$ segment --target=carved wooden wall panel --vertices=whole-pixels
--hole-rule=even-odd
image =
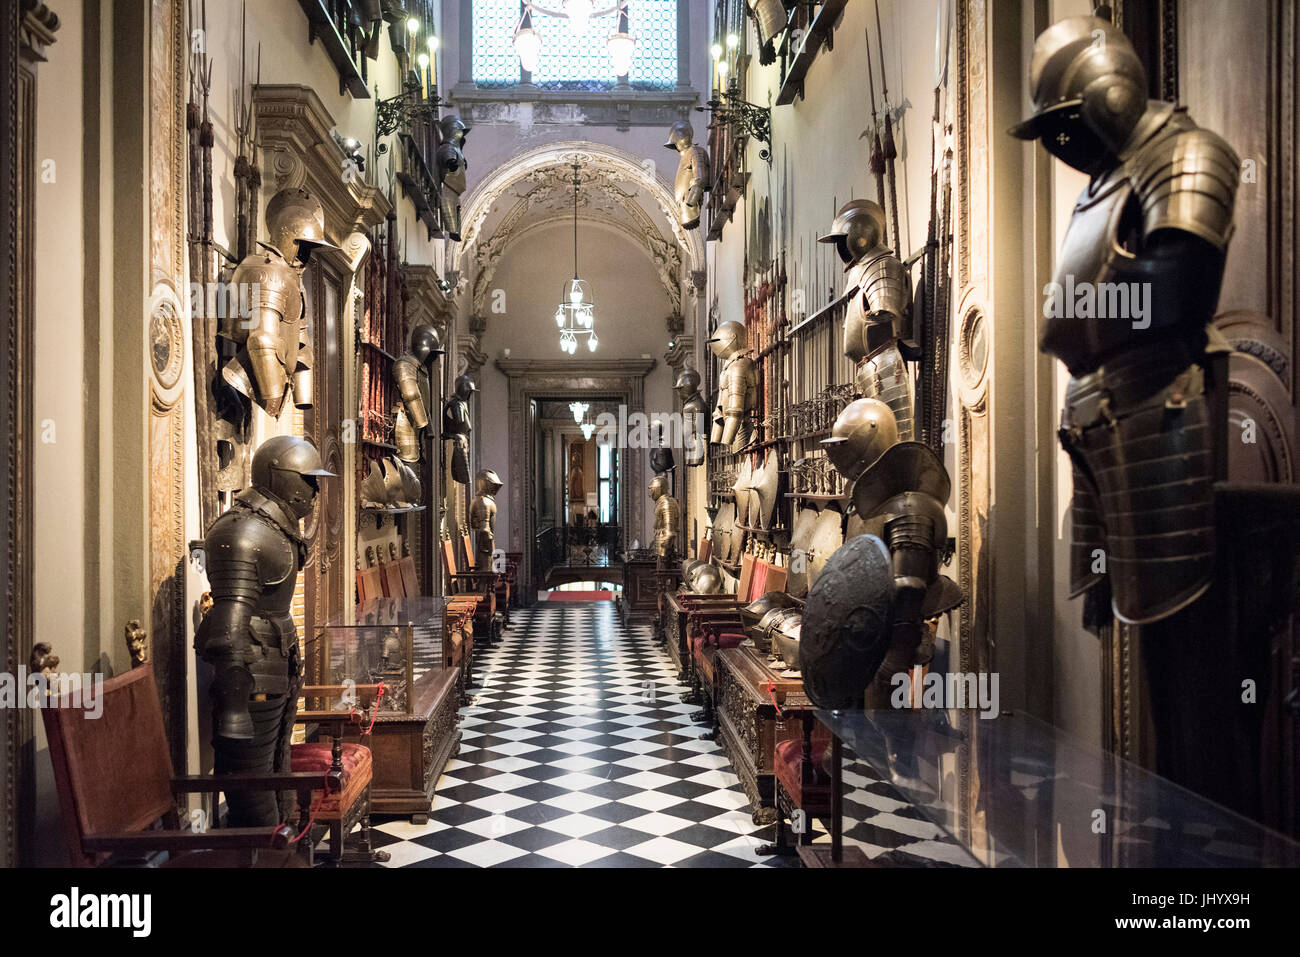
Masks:
[[[186,712],[186,680],[189,650],[184,612],[185,494],[184,415],[186,387],[182,373],[189,336],[184,326],[186,277],[185,244],[185,54],[187,50],[185,12],[180,0],[150,0],[148,177],[150,293],[147,336],[150,391],[148,434],[149,452],[149,582],[152,601],[150,629],[151,657],[157,678],[174,764],[185,768]]]
[[[992,475],[989,404],[993,327],[984,304],[988,300],[990,195],[987,46],[989,13],[985,0],[957,0],[954,45],[957,84],[955,136],[957,221],[955,242],[957,319],[956,328],[957,363],[956,404],[958,431],[957,471],[958,523],[957,534],[958,582],[967,597],[960,610],[956,655],[959,671],[972,672],[997,668],[989,649],[991,607],[988,526]],[[967,838],[979,829],[972,817],[978,804],[979,782],[974,779],[970,755],[964,752],[957,763],[958,785],[961,797],[960,834]],[[962,712],[963,728],[970,735],[977,731],[967,712]]]
[[[1231,481],[1294,484],[1297,480],[1297,430],[1300,426],[1296,292],[1300,277],[1296,248],[1300,238],[1300,169],[1300,126],[1297,121],[1297,48],[1300,44],[1300,18],[1293,0],[1243,0],[1226,5],[1200,0],[1179,0],[1178,9],[1180,99],[1199,123],[1223,134],[1243,160],[1233,235],[1216,324],[1236,350],[1231,362],[1228,437],[1228,474]],[[1271,640],[1271,684],[1265,734],[1265,765],[1260,786],[1266,823],[1294,833],[1300,828],[1300,742],[1296,719],[1280,702],[1300,686],[1300,624],[1294,620]]]

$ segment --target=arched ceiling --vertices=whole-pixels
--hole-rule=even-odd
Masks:
[[[504,163],[481,181],[463,201],[464,238],[458,252],[458,295],[470,294],[471,314],[481,316],[492,278],[504,254],[519,238],[544,224],[573,221],[573,163],[579,163],[579,222],[595,222],[620,230],[643,249],[657,272],[674,314],[682,313],[683,282],[691,270],[703,268],[703,247],[698,232],[687,233],[674,220],[672,192],[660,176],[656,163],[613,148],[586,142],[557,144],[525,152]]]

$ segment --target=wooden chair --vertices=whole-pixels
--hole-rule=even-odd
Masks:
[[[152,667],[142,666],[102,684],[102,715],[93,721],[68,701],[42,710],[71,864],[81,867],[133,863],[158,852],[168,852],[167,866],[247,866],[280,867],[311,866],[312,850],[310,837],[293,850],[294,835],[306,831],[314,790],[341,782],[327,782],[317,770],[266,775],[176,776],[172,765]],[[196,831],[181,827],[176,798],[189,793],[218,793],[237,783],[241,789],[261,791],[296,790],[301,815],[296,829],[283,824],[273,832],[264,827]]]
[[[406,555],[396,561],[406,596],[418,596],[421,592],[413,556]]]
[[[523,562],[523,552],[506,552],[506,575],[511,588],[511,602],[513,607],[521,607],[523,603],[518,574]]]
[[[371,785],[373,778],[373,759],[371,749],[366,745],[344,741],[345,735],[358,727],[369,728],[371,710],[377,707],[379,685],[331,686],[306,685],[300,693],[309,702],[325,703],[346,693],[354,696],[354,705],[347,710],[301,710],[296,714],[295,724],[317,725],[317,740],[291,745],[291,771],[323,775],[338,786],[312,795],[311,822],[328,828],[330,848],[327,862],[335,866],[347,862],[386,862],[390,856],[387,852],[374,850],[371,840],[370,815]],[[346,841],[358,824],[360,828],[361,847],[355,851],[347,851]],[[331,740],[320,741],[320,734]]]
[[[801,710],[797,712],[785,712],[785,718],[801,721],[803,735],[776,741],[774,747],[774,802],[777,812],[776,843],[756,848],[758,855],[775,854],[785,856],[797,853],[797,847],[788,843],[786,821],[794,822],[797,813],[803,818],[795,832],[796,844],[810,844],[812,840],[812,821],[816,818],[829,818],[832,814],[832,779],[823,766],[823,760],[831,743],[830,733],[816,719],[813,712]]]
[[[742,569],[738,591],[729,603],[715,603],[688,617],[687,636],[690,649],[691,670],[688,676],[693,689],[699,693],[694,698],[704,705],[702,710],[691,715],[692,719],[710,725],[710,730],[702,737],[711,738],[717,733],[716,688],[716,656],[719,649],[736,647],[748,639],[738,610],[771,591],[784,591],[788,570],[748,554],[742,560]]]
[[[493,574],[493,588],[497,612],[502,615],[501,624],[502,628],[507,627],[509,623],[509,609],[511,602],[511,588],[505,572],[499,572],[494,569],[478,569],[472,534],[465,532],[462,537],[466,558],[468,573],[473,574]]]
[[[385,597],[405,597],[409,594],[406,589],[406,583],[399,562],[394,561],[381,564],[383,575]]]
[[[468,688],[474,685],[473,669],[474,653],[473,619],[475,602],[462,602],[453,596],[449,598],[444,615],[442,635],[442,656],[444,669],[459,668],[458,689],[459,698],[462,704],[469,704]]]
[[[475,632],[478,637],[486,638],[489,642],[494,639],[497,626],[496,607],[495,572],[458,572],[454,542],[446,538],[442,543],[444,563],[447,573],[449,595],[464,600],[475,601],[474,614]]]
[[[364,603],[373,599],[385,597],[382,576],[382,570],[377,564],[366,568],[358,567],[356,577],[358,603]]]

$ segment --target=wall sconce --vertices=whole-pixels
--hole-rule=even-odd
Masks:
[[[703,106],[694,107],[696,111],[711,113],[709,129],[718,124],[728,127],[735,138],[751,137],[767,145],[759,151],[759,156],[770,164],[772,160],[770,148],[771,140],[771,109],[750,103],[740,96],[736,80],[732,77],[724,90],[717,90],[714,97]],[[718,63],[720,75],[726,75],[722,68],[727,61],[723,60]]]
[[[389,98],[380,100],[376,88],[376,138],[381,139],[417,120],[432,124],[438,121],[438,107],[448,104],[437,95],[436,87],[428,97],[417,82],[407,81],[403,92]]]

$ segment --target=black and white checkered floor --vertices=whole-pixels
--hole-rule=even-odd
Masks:
[[[463,711],[461,754],[451,761],[438,784],[429,823],[415,826],[406,819],[374,819],[373,842],[391,854],[388,867],[798,867],[797,858],[757,857],[754,849],[773,840],[775,828],[755,826],[746,797],[719,744],[700,738],[704,730],[687,716],[699,706],[683,704],[670,659],[654,642],[648,625],[624,631],[610,602],[542,604],[515,613],[502,642],[479,658],[475,703]],[[964,864],[971,859],[888,787],[856,764],[846,767],[845,841],[873,857],[886,852],[921,865]]]

